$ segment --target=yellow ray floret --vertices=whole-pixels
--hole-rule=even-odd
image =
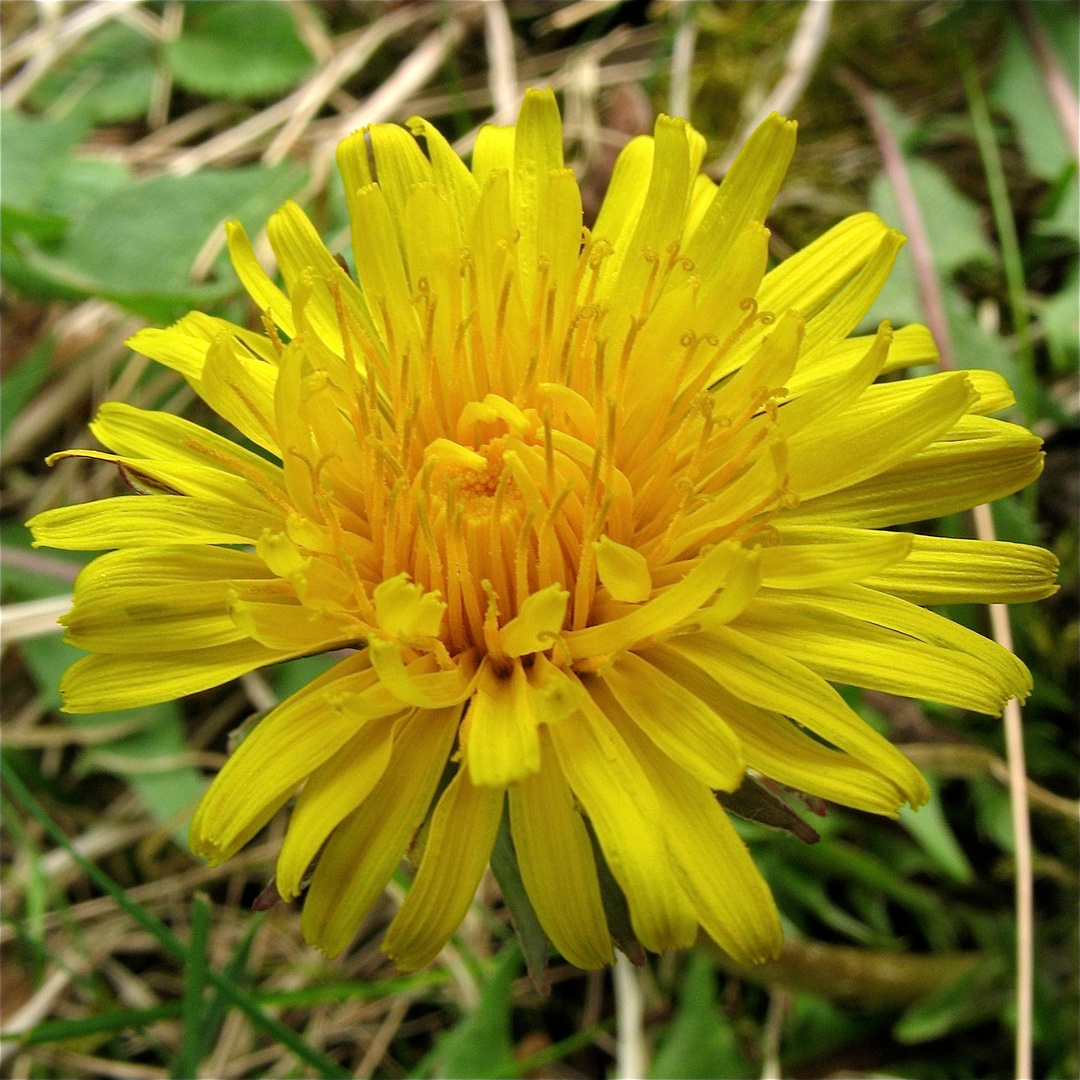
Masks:
[[[281,896],[306,895],[301,927],[307,939],[333,956],[345,948],[404,857],[415,874],[383,947],[406,970],[436,957],[467,911],[500,829],[507,828],[528,896],[545,933],[570,963],[595,968],[613,960],[609,905],[621,890],[636,939],[654,951],[691,945],[700,927],[743,964],[777,955],[781,921],[768,889],[715,795],[740,786],[747,769],[816,796],[887,816],[927,800],[928,786],[914,766],[848,706],[833,684],[852,684],[994,713],[1031,687],[1025,667],[994,644],[919,605],[1036,600],[1054,591],[1055,560],[1037,549],[878,530],[953,512],[1015,491],[1040,473],[1040,440],[990,414],[1013,403],[1004,379],[977,371],[875,381],[938,359],[930,333],[917,325],[852,337],[887,277],[904,238],[871,214],[854,215],[769,272],[766,216],[794,150],[795,124],[773,115],[754,134],[719,186],[699,174],[706,141],[683,120],[664,117],[622,151],[594,228],[584,228],[578,182],[564,161],[560,113],[551,91],[528,91],[516,125],[481,129],[469,168],[427,121],[374,125],[343,140],[337,155],[351,221],[351,264],[330,254],[300,207],[288,202],[266,225],[282,283],[265,272],[239,224],[226,226],[232,264],[259,314],[257,331],[194,312],[170,328],[139,331],[130,346],[177,371],[257,452],[176,417],[107,403],[92,426],[105,449],[65,452],[112,462],[139,495],[43,512],[30,523],[37,544],[110,551],[82,571],[65,624],[69,642],[87,651],[61,683],[67,709],[82,712],[138,706],[206,689],[268,663],[317,652],[341,650],[337,665],[261,719],[216,776],[190,824],[191,849],[216,864],[231,857],[290,802],[293,806],[275,877]]]

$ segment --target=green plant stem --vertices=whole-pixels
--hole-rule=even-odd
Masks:
[[[0,775],[17,802],[38,821],[53,840],[67,851],[73,860],[94,884],[111,895],[124,910],[159,941],[163,948],[185,964],[191,963],[191,950],[162,923],[142,907],[132,902],[121,887],[76,849],[65,834],[37,801],[6,759],[0,761]],[[335,1062],[308,1044],[295,1032],[267,1013],[248,995],[225,976],[211,969],[206,969],[206,981],[217,989],[229,1003],[240,1009],[257,1025],[325,1077],[347,1079],[351,1075]]]
[[[966,43],[960,42],[958,49],[959,64],[980,157],[986,176],[993,218],[1000,245],[1015,338],[1017,356],[1023,371],[1019,395],[1019,404],[1028,425],[1037,417],[1036,402],[1037,386],[1023,263],[1001,158],[991,119],[974,60]]]
[[[182,1006],[183,1036],[181,1048],[173,1064],[172,1075],[177,1080],[196,1076],[201,1058],[203,1015],[203,992],[206,985],[207,966],[206,953],[210,922],[210,907],[204,897],[196,895],[192,901],[188,961],[185,966]]]

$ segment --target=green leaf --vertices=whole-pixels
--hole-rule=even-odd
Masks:
[[[649,1076],[658,1080],[706,1080],[713,1077],[740,1078],[755,1076],[754,1072],[739,1050],[732,1026],[716,1007],[717,989],[714,968],[704,956],[696,952],[691,954],[684,978],[677,1015],[667,1030],[650,1067]]]
[[[931,162],[915,157],[907,157],[906,164],[910,181],[923,217],[937,269],[946,278],[967,263],[976,262],[997,263],[997,254],[985,235],[981,209],[956,189],[943,169]],[[884,173],[879,173],[872,182],[869,195],[869,207],[888,224],[903,231],[904,224],[892,185]],[[905,257],[910,261],[910,253],[902,249],[898,262]]]
[[[936,780],[928,778],[931,790],[931,796],[928,802],[916,812],[907,805],[900,810],[900,822],[931,858],[939,869],[959,883],[968,884],[975,880],[975,873],[946,818],[942,806]]]
[[[4,110],[0,119],[0,158],[3,162],[2,204],[6,208],[31,214],[43,211],[45,195],[51,183],[68,162],[70,151],[79,144],[86,133],[88,125],[84,119],[73,115],[54,121],[31,119],[13,110]]]
[[[1074,262],[1058,294],[1040,304],[1040,320],[1046,335],[1055,372],[1061,375],[1068,375],[1075,371],[1077,354],[1080,350],[1080,264]]]
[[[284,92],[295,86],[313,67],[315,60],[298,35],[287,5],[256,0],[186,4],[184,30],[177,39],[166,46],[166,55],[178,86],[206,96],[245,100],[259,99]]]
[[[155,321],[168,322],[192,308],[215,302],[239,287],[226,259],[219,259],[220,279],[209,285],[193,285],[189,278],[191,266],[213,230],[222,220],[238,218],[251,233],[260,229],[272,212],[301,186],[305,175],[302,166],[287,162],[270,169],[254,166],[223,170],[206,170],[184,177],[162,176],[116,189],[91,202],[58,248],[51,252],[23,251],[28,268],[56,285],[86,295],[101,295]]]
[[[752,777],[747,776],[740,787],[733,792],[717,792],[717,798],[728,812],[771,828],[780,830],[796,837],[806,843],[817,843],[820,839],[818,832],[811,826],[782,799]]]
[[[157,62],[157,47],[148,37],[117,21],[112,21],[97,30],[80,50],[61,59],[34,88],[28,98],[29,105],[40,112],[53,107],[76,113],[96,124],[108,124],[134,120],[145,115],[149,107]]]
[[[263,225],[272,211],[298,189],[304,172],[291,162],[271,169],[250,166],[227,170],[208,170],[182,177],[162,176],[141,182],[104,197],[72,228],[59,255],[75,271],[95,281],[102,291],[135,295],[147,291],[147,282],[154,282],[154,293],[181,292],[189,288],[191,265],[217,223],[235,217],[252,233]]]
[[[992,107],[1010,117],[1028,169],[1037,176],[1050,181],[1054,181],[1073,160],[1051,103],[1037,62],[1020,27],[1014,23],[1008,28],[998,74],[989,96]]]
[[[123,164],[105,159],[86,158],[70,160],[60,169],[47,189],[43,192],[42,203],[47,210],[71,220],[81,218],[91,211],[101,199],[122,189],[130,183],[130,171]]]
[[[532,905],[523,882],[511,834],[508,810],[505,806],[499,830],[490,859],[490,865],[511,916],[516,933],[524,955],[529,974],[538,990],[545,995],[548,991],[547,970],[549,942]]]
[[[512,1061],[511,1019],[511,990],[521,966],[522,956],[516,942],[504,948],[495,959],[493,969],[483,987],[479,1005],[441,1040],[437,1048],[437,1075],[446,1080],[457,1078],[485,1078],[503,1075]]]
[[[917,1044],[939,1038],[955,1031],[971,1027],[998,1014],[1009,999],[1010,991],[1007,965],[1000,956],[992,956],[953,981],[945,984],[908,1008],[893,1029],[893,1035],[900,1043]]]
[[[1050,202],[1050,210],[1033,224],[1033,231],[1042,236],[1062,236],[1074,241],[1080,231],[1080,190],[1075,165],[1064,174],[1065,181]]]

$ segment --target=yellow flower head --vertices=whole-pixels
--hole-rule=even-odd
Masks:
[[[264,718],[227,761],[190,825],[191,849],[217,863],[230,857],[296,796],[275,879],[282,897],[295,897],[315,861],[302,919],[306,939],[333,955],[344,948],[406,853],[419,867],[383,946],[402,968],[418,968],[437,955],[468,909],[506,810],[523,882],[544,930],[566,959],[588,969],[613,959],[593,843],[625,896],[636,938],[652,951],[691,945],[700,927],[744,963],[776,955],[781,933],[773,899],[713,793],[737,789],[747,770],[849,806],[889,815],[928,796],[919,771],[847,706],[831,683],[852,684],[994,713],[1031,686],[1027,670],[1005,650],[919,605],[1036,599],[1053,591],[1053,557],[1020,545],[940,539],[879,529],[961,510],[1015,491],[1040,473],[1039,439],[988,415],[1014,400],[1000,376],[976,370],[879,383],[878,376],[937,359],[928,331],[918,326],[849,338],[884,282],[903,238],[870,213],[853,216],[769,273],[765,216],[793,152],[795,125],[774,115],[760,127],[720,186],[698,173],[705,141],[682,120],[666,118],[623,150],[595,228],[583,230],[579,186],[563,162],[560,117],[551,92],[528,92],[516,126],[483,128],[469,170],[426,121],[401,127],[378,124],[345,140],[337,152],[351,217],[355,278],[329,254],[300,208],[287,203],[267,225],[285,291],[263,273],[239,224],[228,228],[233,265],[262,316],[263,334],[194,312],[169,329],[140,331],[131,347],[181,372],[207,403],[267,454],[253,453],[176,416],[108,403],[92,429],[142,495],[49,511],[32,522],[37,542],[79,549],[115,548],[81,573],[66,624],[69,641],[89,652],[62,681],[67,708],[81,712],[145,705],[207,688],[268,663],[336,648],[357,650]]]

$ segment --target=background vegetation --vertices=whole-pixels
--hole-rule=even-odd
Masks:
[[[1024,715],[1036,873],[1035,1075],[1077,1076],[1077,702],[1078,212],[1076,147],[1063,135],[1053,93],[1077,103],[1077,5],[851,1],[834,7],[821,50],[788,51],[808,13],[801,3],[546,3],[512,0],[492,11],[474,3],[297,2],[2,4],[2,327],[3,805],[2,863],[3,1071],[14,1077],[607,1076],[640,1036],[649,1077],[835,1076],[994,1077],[1011,1075],[1014,1005],[1013,841],[1000,720],[869,693],[850,700],[926,768],[936,795],[924,811],[894,823],[838,808],[810,807],[785,831],[739,822],[782,908],[790,943],[780,964],[741,973],[710,949],[650,959],[635,981],[644,1011],[638,1026],[606,973],[583,974],[553,957],[543,994],[526,973],[497,885],[487,880],[464,927],[431,970],[402,979],[377,949],[404,878],[381,900],[346,955],[331,963],[303,945],[294,907],[257,911],[284,825],[276,819],[240,857],[213,871],[191,858],[183,843],[186,815],[227,752],[229,731],[319,673],[327,661],[305,658],[170,705],[91,717],[58,713],[57,677],[76,655],[55,630],[79,557],[31,550],[23,521],[35,511],[120,491],[113,467],[73,459],[45,469],[46,453],[91,442],[86,423],[98,403],[115,397],[220,426],[178,377],[131,354],[121,343],[143,323],[171,321],[195,305],[243,323],[255,316],[222,254],[221,220],[238,216],[253,236],[284,198],[299,198],[336,251],[346,246],[344,199],[329,154],[344,128],[423,113],[466,148],[474,128],[513,101],[516,85],[552,83],[561,93],[571,156],[595,210],[618,146],[681,98],[719,162],[772,90],[793,72],[809,82],[788,107],[801,124],[799,149],[769,224],[777,260],[866,205],[900,227],[903,207],[881,157],[890,134],[926,227],[956,365],[996,368],[1010,379],[1021,405],[1010,415],[1046,438],[1047,468],[1038,486],[993,508],[999,538],[1049,545],[1062,558],[1061,593],[1012,612],[1018,651],[1036,678]],[[868,320],[923,321],[925,295],[907,250]],[[972,535],[972,522],[963,517],[923,525],[941,534]],[[970,607],[949,614],[987,632],[987,612]]]

